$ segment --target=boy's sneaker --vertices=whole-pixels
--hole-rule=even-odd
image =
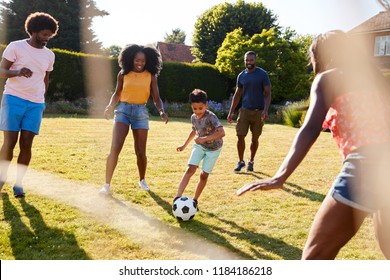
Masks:
[[[105,185],[100,189],[99,193],[100,195],[109,196],[111,195],[110,187],[109,185]]]
[[[148,191],[150,190],[145,180],[146,179],[142,179],[142,180],[138,182],[139,185],[143,190]]]
[[[243,161],[238,161],[238,162],[235,169],[233,170],[236,172],[240,172],[243,167],[245,167],[245,162]]]
[[[19,198],[24,197],[25,195],[25,194],[22,187],[20,186],[18,186],[14,185],[13,188],[14,197]]]
[[[198,201],[195,199],[193,199],[195,208],[196,208],[197,212],[199,212]]]
[[[248,161],[247,169],[248,173],[249,171],[253,171],[254,169],[253,170],[254,162],[255,161]]]

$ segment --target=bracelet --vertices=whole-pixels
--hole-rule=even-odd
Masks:
[[[164,114],[165,114],[164,109],[160,109],[159,112],[160,116]]]

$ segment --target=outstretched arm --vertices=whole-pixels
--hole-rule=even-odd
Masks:
[[[190,134],[188,136],[184,144],[180,146],[177,147],[177,151],[183,151],[192,140],[195,137],[196,133],[193,129]]]

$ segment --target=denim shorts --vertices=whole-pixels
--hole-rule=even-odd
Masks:
[[[149,114],[145,104],[130,104],[126,102],[119,102],[119,103],[114,112],[114,121],[124,123],[128,125],[133,129],[149,129]]]
[[[7,94],[4,94],[2,98],[1,110],[0,117],[0,130],[7,131],[14,131],[18,132],[22,130],[29,131],[39,135],[40,125],[41,125],[43,112],[45,108],[45,103],[36,103],[23,99],[19,97]]]
[[[190,165],[199,166],[201,161],[203,160],[202,165],[202,170],[207,173],[211,173],[216,162],[221,152],[221,149],[215,150],[216,151],[211,151],[206,149],[200,145],[194,143],[193,148],[188,163]]]
[[[369,213],[373,213],[380,209],[390,207],[390,184],[387,177],[390,169],[390,143],[384,144],[373,145],[356,150],[348,155],[344,161],[341,171],[332,186],[330,193],[335,200],[352,207]]]

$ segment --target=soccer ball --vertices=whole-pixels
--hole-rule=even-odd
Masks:
[[[192,219],[195,215],[197,213],[197,209],[196,204],[194,200],[188,197],[179,197],[173,204],[172,208],[173,214],[178,220],[183,221],[188,221]]]

